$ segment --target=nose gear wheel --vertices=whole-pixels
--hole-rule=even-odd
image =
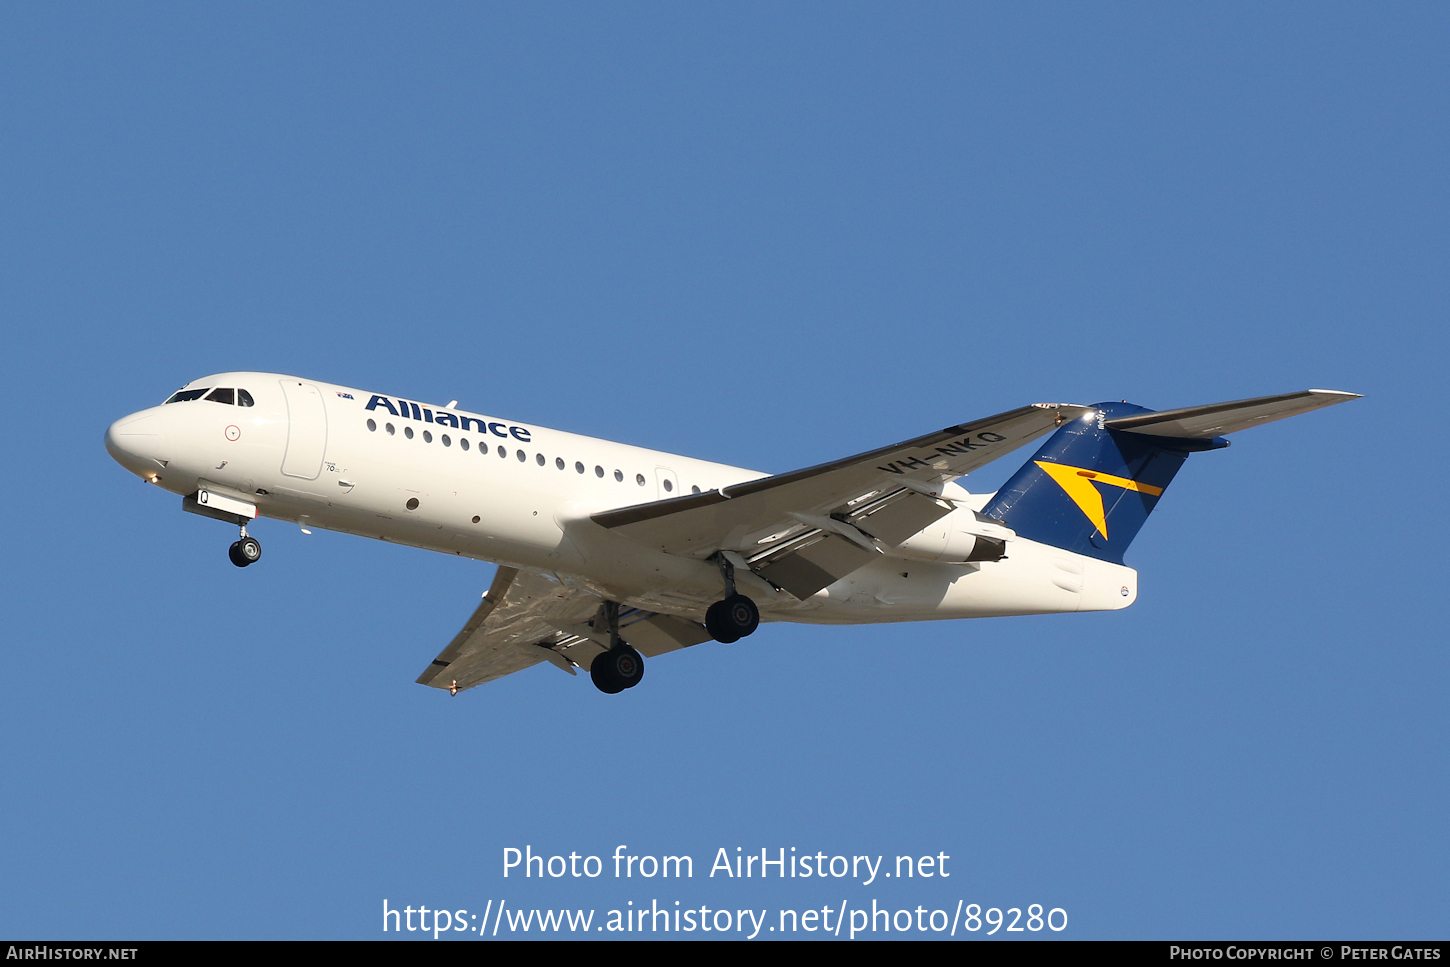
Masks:
[[[250,537],[243,537],[231,545],[228,552],[229,559],[236,567],[245,567],[258,561],[261,555],[261,548],[259,542]]]

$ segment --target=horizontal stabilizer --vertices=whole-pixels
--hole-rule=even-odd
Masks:
[[[1176,409],[1142,413],[1106,420],[1102,425],[1110,430],[1177,439],[1208,439],[1361,397],[1357,394],[1341,391],[1312,389],[1295,393]]]

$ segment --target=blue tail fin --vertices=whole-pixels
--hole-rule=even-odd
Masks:
[[[1175,439],[1104,428],[1103,421],[1154,411],[1127,403],[1098,403],[1090,413],[1059,428],[1023,467],[1005,483],[983,513],[1004,523],[1021,537],[1117,564],[1123,564],[1123,555],[1190,452],[1227,446],[1226,439]]]

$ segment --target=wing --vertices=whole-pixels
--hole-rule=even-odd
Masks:
[[[549,575],[500,566],[485,597],[463,628],[416,681],[422,684],[455,692],[480,685],[547,660],[572,675],[576,667],[588,669],[595,656],[603,652],[610,642],[600,615],[601,599],[590,592],[565,586]],[[710,639],[703,626],[673,616],[626,608],[620,615],[621,637],[648,658]]]
[[[942,482],[965,474],[1037,438],[1089,408],[1064,404],[1036,404],[825,464],[728,486],[721,490],[598,513],[591,518],[603,526],[666,552],[704,558],[723,550],[739,566],[736,554],[756,573],[803,599],[861,566],[878,553],[875,542],[894,546],[954,509],[941,499]]]

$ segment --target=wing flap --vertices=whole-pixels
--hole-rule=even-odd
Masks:
[[[886,545],[895,546],[952,512],[954,508],[944,501],[911,491],[905,490],[863,508],[860,512],[849,516],[848,521]]]
[[[818,530],[806,535],[800,542],[792,544],[792,550],[760,566],[752,564],[756,572],[769,581],[803,600],[861,567],[879,555],[840,535],[826,533]]]
[[[712,640],[702,624],[666,614],[655,614],[620,629],[622,638],[647,658]]]

